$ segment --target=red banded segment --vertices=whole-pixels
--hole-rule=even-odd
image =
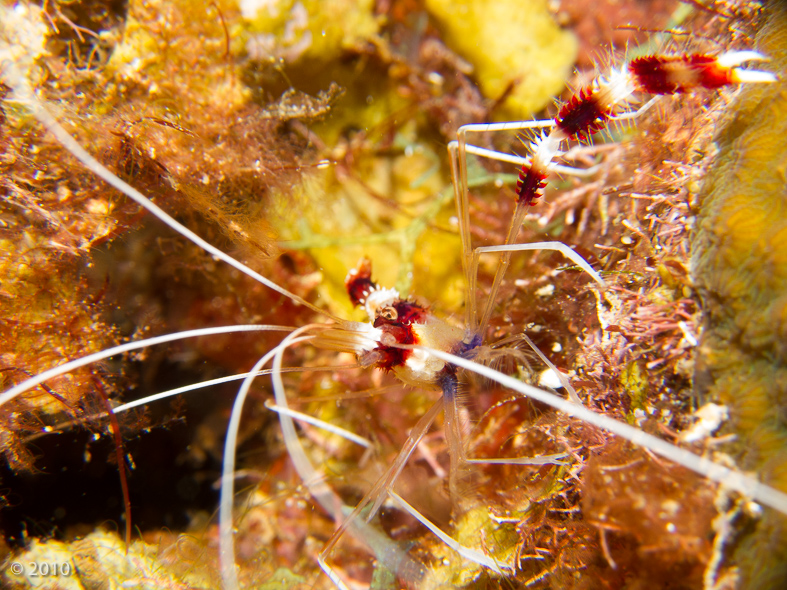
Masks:
[[[606,126],[609,119],[612,114],[610,106],[603,104],[599,100],[600,94],[592,89],[585,88],[581,90],[562,106],[555,120],[557,128],[570,138],[584,140],[597,131]]]
[[[386,320],[379,316],[374,323],[374,327],[381,329],[384,335],[382,340],[392,339],[398,344],[412,345],[420,343],[419,342],[411,324],[404,325]],[[404,365],[413,351],[385,345],[382,342],[373,350],[378,359],[374,366],[387,372]]]
[[[365,304],[366,299],[370,293],[377,289],[377,284],[371,280],[371,262],[368,258],[364,258],[359,263],[357,269],[350,270],[345,280],[345,286],[349,297],[354,306]]]
[[[384,344],[384,342],[392,340],[397,344],[413,345],[419,343],[418,337],[412,325],[426,322],[428,309],[416,303],[404,300],[398,300],[391,307],[395,314],[389,314],[384,313],[375,318],[373,322],[374,327],[382,330],[383,336],[380,343],[374,350],[378,358],[375,367],[388,371],[405,364],[412,351]]]
[[[685,54],[677,56],[648,56],[636,58],[629,63],[628,69],[636,84],[638,90],[653,94],[674,94],[688,92],[697,88],[716,89],[736,82],[734,68],[720,65],[717,58],[703,54]]]
[[[414,323],[424,323],[429,312],[427,307],[425,307],[417,303],[405,300],[398,300],[391,306],[396,310],[397,316],[395,323],[408,325]]]
[[[543,195],[543,190],[547,183],[547,173],[537,171],[534,166],[529,166],[525,163],[521,168],[517,182],[517,193],[519,203],[526,204],[532,206],[536,205],[536,201]]]
[[[375,309],[367,311],[375,316],[370,318],[373,327],[383,332],[375,348],[367,354],[371,355],[373,365],[386,371],[392,370],[405,364],[412,351],[398,348],[392,344],[414,345],[419,343],[418,337],[414,329],[414,324],[422,324],[426,322],[429,312],[427,307],[411,301],[399,299],[394,290],[387,293],[392,299],[388,302],[379,302]],[[345,280],[345,286],[352,302],[355,306],[367,304],[367,300],[372,293],[379,290],[377,284],[371,280],[372,267],[369,258],[364,258],[357,263],[357,268],[350,270]]]

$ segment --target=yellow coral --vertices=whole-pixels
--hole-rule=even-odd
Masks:
[[[287,62],[293,62],[300,59],[326,62],[336,59],[345,50],[353,48],[375,36],[379,28],[379,24],[373,13],[374,4],[373,0],[243,0],[240,4],[243,15],[246,20],[249,34],[247,48],[252,57],[260,60],[281,59]]]
[[[734,116],[720,132],[716,167],[709,175],[701,203],[700,232],[694,248],[695,279],[705,296],[709,327],[702,347],[704,362],[714,380],[706,394],[728,406],[740,442],[743,467],[757,470],[768,484],[787,491],[787,470],[783,459],[787,437],[783,416],[787,401],[787,348],[784,344],[785,325],[784,294],[787,289],[787,267],[781,245],[787,234],[784,202],[787,143],[787,97],[784,78],[766,87],[744,88],[733,107]],[[746,538],[734,553],[744,581],[742,587],[782,588],[787,571],[783,557],[787,548],[787,522],[784,517],[766,510],[755,534]],[[760,49],[772,59],[774,72],[787,70],[787,34],[782,26],[785,9],[773,2],[771,21],[759,37]]]
[[[504,104],[512,117],[526,117],[543,108],[564,86],[578,51],[577,41],[573,34],[558,27],[547,9],[547,2],[543,0],[490,2],[483,0],[426,0],[427,9],[435,17],[448,45],[472,64],[475,69],[475,75],[485,95],[493,99],[501,98],[512,84],[513,91]]]

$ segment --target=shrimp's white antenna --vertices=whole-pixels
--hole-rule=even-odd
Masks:
[[[235,452],[243,405],[255,376],[273,357],[293,343],[309,339],[309,336],[300,338],[286,339],[259,359],[244,379],[233,404],[225,440],[220,491],[219,518],[219,539],[220,549],[219,553],[220,567],[224,590],[237,590],[239,586],[235,561],[234,540],[232,522],[232,509],[234,497]],[[298,470],[297,455],[290,453],[291,457]],[[293,335],[303,332],[302,329],[294,331]],[[301,446],[302,456],[306,456]]]
[[[126,343],[85,356],[52,368],[26,380],[12,387],[0,395],[0,407],[19,395],[48,380],[104,359],[131,351],[169,342],[191,338],[221,334],[245,332],[266,331],[290,331],[294,328],[268,325],[236,325],[232,326],[211,327],[179,332]]]
[[[724,486],[740,493],[787,515],[787,494],[776,489],[752,477],[709,460],[629,425],[537,388],[490,368],[472,361],[443,351],[413,345],[413,349],[420,349],[446,362],[473,372],[521,394],[553,407],[559,411],[601,428],[664,457]]]

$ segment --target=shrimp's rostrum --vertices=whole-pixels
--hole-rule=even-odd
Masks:
[[[0,416],[4,456],[2,519],[10,563],[68,562],[75,588],[107,583],[159,587],[521,587],[552,588],[733,587],[750,575],[729,557],[763,530],[783,534],[787,495],[771,486],[771,472],[744,474],[736,467],[735,414],[694,397],[694,350],[701,341],[701,308],[690,281],[687,239],[697,212],[697,189],[713,160],[713,128],[734,109],[737,86],[782,84],[753,44],[756,27],[772,8],[726,2],[681,18],[698,30],[696,47],[682,39],[582,77],[551,118],[487,125],[488,104],[471,83],[473,56],[458,56],[395,1],[383,27],[368,6],[320,24],[322,36],[312,34],[320,3],[280,2],[269,34],[248,23],[250,6],[211,2],[202,25],[179,25],[189,5],[177,1],[130,5],[128,14],[92,11],[80,5],[0,6],[3,284]],[[332,28],[337,19],[372,33],[329,57],[320,38],[344,38]],[[67,491],[33,495],[60,469],[79,472]],[[4,582],[20,589],[35,586],[30,574],[5,568]],[[125,494],[134,535],[113,533],[105,521],[121,522]],[[128,472],[129,485],[88,475],[101,463],[106,473]],[[322,60],[336,63],[319,75],[307,59],[318,48]],[[357,72],[382,76],[384,90],[371,90]],[[67,440],[81,458],[66,463],[57,442]],[[193,427],[182,447],[164,456],[184,431],[183,418]],[[282,78],[296,86],[271,103]],[[89,493],[88,509],[70,498]],[[505,134],[525,130],[519,146]],[[442,117],[435,126],[417,108]],[[336,124],[314,122],[332,111]],[[331,210],[340,220],[314,222]],[[104,403],[115,405],[111,424]]]

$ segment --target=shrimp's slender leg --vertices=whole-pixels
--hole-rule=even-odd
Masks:
[[[478,317],[478,308],[476,300],[477,276],[473,268],[474,251],[469,229],[470,225],[467,182],[466,177],[466,153],[473,153],[485,157],[494,157],[499,153],[474,146],[463,146],[461,142],[452,142],[449,146],[449,154],[455,191],[455,195],[462,245],[462,253],[463,269],[467,278],[466,293],[466,310],[465,319],[468,331],[475,334],[483,332],[491,314],[491,303],[495,298],[511,256],[505,253],[500,259],[487,304],[484,308],[480,323]],[[525,204],[518,202],[509,227],[505,244],[509,245],[514,242],[528,208]],[[528,166],[530,159],[503,155],[500,160]],[[588,174],[586,170],[561,167],[561,171],[567,173],[578,171],[583,175]]]
[[[509,154],[469,144],[465,146],[466,154],[474,155],[501,162],[514,164],[520,167],[525,166],[530,166],[532,159],[528,157],[524,157],[513,154]],[[581,178],[589,177],[595,174],[599,169],[599,164],[584,168],[561,165],[556,164],[551,168],[554,172],[565,175],[569,175]],[[621,116],[619,119],[624,120],[630,118]]]
[[[471,268],[471,276],[477,276],[481,253],[499,253],[509,257],[513,252],[547,250],[559,252],[591,276],[603,290],[608,286],[598,273],[584,258],[571,248],[562,242],[552,241],[550,242],[538,242],[526,244],[515,244],[496,246],[479,247],[474,250]],[[569,393],[569,397],[572,402],[581,404],[581,401],[573,388],[565,377],[554,367],[529,338],[524,337],[528,343],[539,356],[555,373],[558,378]],[[487,301],[487,307],[494,306],[494,301]]]
[[[468,331],[473,334],[477,333],[477,313],[475,303],[475,278],[471,277],[469,272],[472,256],[472,243],[469,230],[470,226],[468,197],[467,156],[468,151],[467,138],[468,133],[481,133],[510,130],[540,129],[554,126],[554,120],[540,120],[486,124],[474,124],[461,126],[457,133],[457,140],[450,142],[448,146],[449,158],[462,246],[462,261],[464,274],[468,279],[465,292],[466,309],[465,314],[465,325]],[[470,148],[476,150],[475,145]]]
[[[347,588],[338,574],[326,561],[326,557],[344,531],[349,529],[355,538],[363,543],[382,565],[399,576],[416,583],[423,574],[423,568],[411,559],[396,543],[380,532],[367,520],[356,518],[368,503],[363,501],[351,512],[340,499],[324,482],[324,476],[311,462],[302,446],[289,411],[285,388],[281,375],[282,356],[285,349],[298,340],[300,334],[309,330],[324,330],[327,326],[319,325],[310,325],[299,329],[287,336],[273,352],[272,380],[276,404],[282,409],[278,413],[285,444],[289,455],[299,475],[313,497],[340,525],[318,559],[321,567],[338,588]],[[418,438],[422,438],[441,408],[439,406],[430,418],[420,420],[425,423],[422,434]],[[416,446],[416,440],[401,463],[404,464]],[[228,445],[224,455],[234,455],[234,449]],[[260,367],[270,359],[266,358],[260,360]],[[396,461],[391,469],[398,467]],[[225,474],[233,471],[225,469]]]
[[[539,242],[524,244],[511,244],[496,246],[479,247],[474,250],[471,267],[471,273],[476,276],[480,259],[480,255],[486,253],[499,253],[504,256],[509,256],[514,252],[525,251],[548,250],[559,252],[591,276],[602,288],[606,288],[606,283],[587,261],[575,251],[565,244],[555,241],[548,242]],[[486,307],[492,306],[494,302],[488,300]]]
[[[444,407],[442,395],[421,418],[412,430],[407,440],[391,465],[336,530],[324,548],[319,557],[319,563],[328,576],[335,581],[335,574],[327,561],[334,548],[341,537],[348,528],[359,526],[358,521],[364,510],[372,503],[372,506],[360,521],[364,523],[369,523],[389,494],[396,479],[440,412]],[[413,563],[404,568],[398,568],[406,574],[413,572]]]
[[[504,571],[512,571],[515,566],[497,561],[491,557],[477,550],[463,545],[455,540],[430,521],[394,491],[392,490],[388,493],[392,499],[403,509],[429,529],[448,546],[464,558],[488,568],[496,573],[500,575],[504,575]]]

